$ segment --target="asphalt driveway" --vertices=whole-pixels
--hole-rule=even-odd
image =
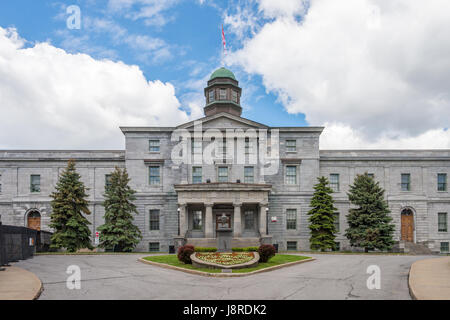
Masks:
[[[36,273],[43,283],[44,291],[39,299],[186,299],[190,300],[207,299],[410,299],[407,282],[409,269],[413,262],[431,256],[351,255],[318,254],[313,256],[318,260],[265,273],[236,278],[211,278],[152,266],[136,261],[144,255],[121,255],[37,256],[29,260],[19,262],[14,265]],[[69,276],[66,271],[70,265],[79,266],[81,273],[81,289],[67,289],[66,281]],[[381,289],[367,289],[368,276],[367,268],[372,265],[379,266],[381,273]]]

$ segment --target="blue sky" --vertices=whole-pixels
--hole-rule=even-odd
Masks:
[[[128,18],[123,10],[113,11],[107,1],[74,0],[66,1],[49,1],[17,0],[0,3],[0,27],[16,27],[21,37],[29,41],[29,47],[35,42],[48,42],[71,53],[86,53],[97,59],[106,58],[130,64],[138,65],[148,80],[159,80],[172,83],[176,89],[176,94],[182,104],[193,94],[202,94],[198,87],[193,88],[191,82],[202,80],[223,64],[222,56],[221,27],[224,22],[224,14],[235,11],[235,3],[228,1],[200,2],[196,0],[181,0],[166,4],[164,9],[158,14],[162,18],[149,18],[157,21],[148,22],[145,18]],[[274,94],[266,92],[260,76],[248,74],[238,66],[227,66],[235,73],[243,90],[243,116],[258,122],[276,126],[298,126],[307,125],[303,114],[288,114]],[[93,26],[86,26],[87,20],[91,21],[94,19],[106,20],[123,29],[129,35],[144,36],[162,41],[162,49],[166,49],[160,58],[157,52],[149,52],[140,47],[136,47],[115,38],[114,32],[97,28]],[[66,28],[66,20],[70,15],[66,13],[65,7],[76,4],[81,8],[81,30],[70,30]],[[231,50],[239,48],[241,44],[234,34],[228,31],[225,23],[225,29],[228,46]],[[138,3],[129,8],[128,14],[139,11],[143,6]]]
[[[446,0],[421,1],[417,0],[348,0],[344,2],[332,0],[74,0],[17,0],[0,2],[0,127],[0,148],[105,149],[125,147],[119,126],[172,126],[201,117],[204,104],[203,90],[210,75],[215,69],[224,65],[234,72],[243,90],[242,101],[243,117],[272,126],[325,126],[319,143],[322,149],[435,149],[450,148],[450,90],[450,41],[448,35],[450,28],[450,2]],[[65,10],[73,4],[81,9],[81,30],[68,29],[66,22],[70,15]],[[222,23],[227,37],[227,56],[223,56],[221,37]]]

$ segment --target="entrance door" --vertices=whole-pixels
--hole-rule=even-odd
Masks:
[[[401,240],[403,240],[409,242],[413,242],[414,240],[414,218],[412,210],[408,209],[406,209],[402,211],[401,216]]]
[[[27,219],[27,224],[28,228],[39,231],[41,230],[41,216],[39,212],[37,211],[33,211],[29,213]]]

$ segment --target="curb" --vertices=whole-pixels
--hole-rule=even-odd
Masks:
[[[236,277],[241,277],[248,276],[256,274],[275,270],[299,264],[316,260],[316,258],[310,258],[302,260],[287,263],[266,268],[246,273],[230,273],[232,274],[226,273],[211,273],[183,268],[161,263],[145,260],[143,258],[139,258],[138,261],[143,263],[160,267],[167,269],[177,270],[183,272],[198,275],[209,277],[225,278]]]
[[[412,299],[413,300],[418,300],[416,294],[415,294],[410,282],[411,277],[411,273],[412,265],[411,266],[408,273],[408,287],[410,296]]]

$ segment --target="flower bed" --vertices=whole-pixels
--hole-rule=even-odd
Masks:
[[[235,252],[231,253],[203,252],[197,252],[190,256],[192,263],[194,267],[202,268],[225,269],[236,269],[253,267],[258,265],[259,259],[259,254],[256,252]]]
[[[196,253],[196,257],[201,260],[206,262],[223,265],[230,266],[228,265],[233,265],[245,263],[250,261],[254,258],[254,254],[251,252],[236,252],[232,253]]]

